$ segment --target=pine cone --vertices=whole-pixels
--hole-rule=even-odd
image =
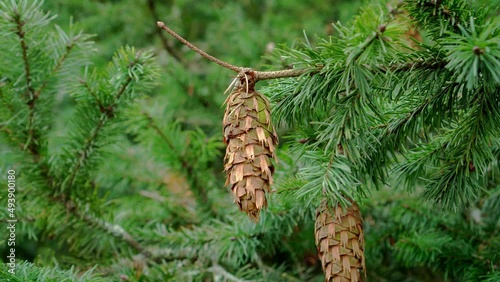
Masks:
[[[364,252],[364,244],[362,218],[358,207],[354,202],[347,210],[343,210],[339,204],[332,209],[329,209],[326,199],[324,200],[316,211],[315,234],[315,240],[324,273],[326,282],[358,282],[362,281],[361,271],[365,269]]]
[[[270,107],[266,98],[254,90],[255,81],[251,75],[240,79],[239,85],[235,87],[226,101],[227,105],[223,121],[224,141],[227,146],[225,158],[226,184],[230,186],[234,197],[234,202],[238,205],[239,209],[245,212],[256,223],[259,218],[260,210],[267,206],[266,193],[270,192],[270,186],[273,180],[272,176],[274,169],[271,159],[275,158],[274,149],[277,142],[277,136],[271,122]]]

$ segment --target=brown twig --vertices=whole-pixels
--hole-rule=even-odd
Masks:
[[[157,33],[166,51],[176,60],[180,63],[185,66],[187,65],[182,56],[174,47],[172,43],[169,41],[167,39],[159,29],[156,29]],[[147,5],[150,11],[153,18],[158,18],[158,15],[155,2],[154,0],[147,0]]]
[[[222,66],[223,67],[227,68],[236,72],[241,72],[243,68],[230,64],[219,59],[205,52],[188,41],[166,26],[164,22],[158,21],[157,23],[158,27],[166,31],[175,38],[185,45],[205,58]]]
[[[166,26],[165,22],[158,21],[157,23],[158,27],[166,31],[171,35],[191,49],[203,57],[224,67],[238,73],[239,75],[243,75],[244,73],[253,72],[253,75],[256,80],[261,80],[292,77],[297,77],[312,71],[305,69],[293,69],[274,71],[254,71],[250,68],[236,66],[229,63],[223,61],[207,53],[194,45]]]
[[[286,69],[288,70],[270,71],[256,71],[254,72],[254,76],[256,80],[263,80],[272,79],[283,78],[294,77],[298,77],[306,73],[315,73],[320,70],[319,69],[315,70],[316,69],[309,70],[311,69]]]

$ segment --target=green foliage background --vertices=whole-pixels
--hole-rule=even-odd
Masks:
[[[1,281],[323,281],[313,239],[314,189],[318,183],[292,177],[298,173],[309,173],[310,180],[320,179],[323,155],[313,152],[306,156],[311,162],[298,162],[294,157],[304,149],[297,140],[319,138],[311,128],[300,124],[312,117],[302,107],[286,108],[282,99],[295,85],[284,82],[260,82],[258,86],[274,101],[276,115],[283,121],[278,130],[282,138],[277,169],[277,193],[271,194],[270,207],[256,226],[238,211],[224,186],[221,126],[225,90],[232,80],[233,73],[205,60],[158,29],[155,21],[161,20],[194,44],[224,61],[261,70],[286,68],[290,64],[312,66],[324,55],[312,50],[330,35],[340,36],[331,24],[340,20],[347,28],[365,3],[358,1],[161,1],[154,0],[92,1],[53,0],[45,2],[0,0],[2,13],[15,4],[39,3],[25,19],[35,23],[26,27],[29,60],[33,70],[33,91],[23,83],[24,68],[18,36],[11,32],[18,26],[2,20],[0,75],[2,136],[0,168],[3,172],[14,167],[19,174],[17,200],[17,259],[26,261],[19,264],[17,276],[8,275],[5,263],[0,268]],[[354,192],[353,197],[359,199],[365,220],[367,273],[369,281],[498,281],[500,260],[498,163],[485,164],[491,175],[476,199],[466,197],[470,204],[443,211],[421,199],[421,182],[413,186],[411,195],[402,189],[362,187],[364,198]],[[36,119],[12,125],[13,113],[29,117],[29,93],[43,90],[33,114]],[[356,182],[346,163],[338,163],[341,178]],[[7,256],[6,234],[0,233],[0,252],[3,258]],[[471,1],[475,10],[483,4],[499,4],[492,1]],[[395,177],[386,181],[396,188],[403,180]],[[291,192],[296,187],[303,187],[303,198]],[[378,22],[374,21],[357,22],[367,28]],[[304,30],[309,44],[305,47],[298,39],[304,40]],[[8,213],[2,208],[1,219],[4,223]],[[44,11],[57,16],[44,18]],[[63,65],[57,63],[67,53]],[[18,93],[28,93],[25,101]],[[273,49],[282,45],[281,54]],[[348,36],[343,43],[353,43]],[[29,142],[32,137],[41,143]]]

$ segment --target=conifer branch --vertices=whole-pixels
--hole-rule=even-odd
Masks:
[[[177,149],[176,149],[174,144],[173,144],[172,140],[169,139],[158,126],[154,120],[152,116],[145,112],[142,112],[142,113],[148,121],[148,125],[153,129],[167,145],[171,151],[176,152]]]
[[[240,282],[248,282],[248,280],[244,280],[237,277],[230,273],[225,269],[215,262],[214,262],[212,266],[208,268],[208,271],[212,272],[214,275],[217,274],[223,276],[227,281]],[[216,280],[218,279],[213,279]]]
[[[188,47],[203,57],[224,67],[234,71],[240,75],[251,72],[256,81],[263,80],[284,78],[297,77],[307,73],[316,73],[320,71],[322,67],[307,69],[292,69],[273,71],[255,71],[250,68],[237,66],[225,62],[209,54],[197,47],[168,27],[164,22],[158,21],[157,23],[158,27],[166,31],[175,38]],[[383,24],[378,27],[377,31],[362,44],[361,48],[355,56],[354,59],[355,61],[367,47],[385,31],[386,24]]]
[[[37,92],[35,93],[32,85],[31,68],[28,56],[28,50],[29,48],[26,42],[24,26],[26,23],[21,21],[21,15],[18,13],[16,13],[13,18],[16,25],[16,33],[19,39],[20,43],[21,51],[23,60],[26,84],[26,92],[27,104],[29,108],[27,131],[28,138],[23,146],[23,150],[28,150],[33,153],[34,159],[37,163],[39,159],[39,144],[38,140],[40,136],[38,130],[34,128],[35,103],[38,98]]]
[[[35,92],[35,96],[38,97],[45,88],[47,85],[51,77],[56,74],[63,64],[64,61],[66,60],[73,49],[75,45],[74,42],[70,42],[72,43],[68,45],[67,44],[65,53],[59,58],[56,64],[50,73],[46,78],[42,84]]]
[[[88,212],[82,211],[76,203],[69,199],[63,196],[57,197],[49,197],[49,199],[56,203],[60,204],[64,207],[74,216],[82,220],[90,226],[94,226],[102,230],[107,234],[109,234],[130,246],[139,253],[143,255],[148,258],[153,256],[151,251],[145,247],[136,239],[121,226],[117,224],[106,221],[102,219],[91,216]],[[49,186],[53,187],[53,185],[49,180],[48,183]]]
[[[167,145],[170,150],[175,153],[178,160],[181,164],[189,184],[190,189],[196,197],[198,202],[201,207],[206,207],[206,210],[214,217],[217,213],[213,207],[212,201],[211,200],[206,189],[200,183],[199,177],[195,171],[193,165],[190,164],[190,160],[187,159],[184,154],[178,152],[178,150],[170,138],[166,136],[153,119],[148,113],[142,112],[142,113],[148,121],[148,125]]]
[[[366,39],[359,47],[359,49],[352,59],[351,61],[356,61],[369,46],[384,32],[386,28],[386,24],[383,24],[378,27],[376,32],[368,37]],[[350,63],[348,58],[348,64]]]
[[[379,70],[384,71],[382,72],[388,73],[392,71],[395,72],[408,71],[412,71],[416,69],[425,70],[425,69],[430,70],[434,70],[443,69],[448,63],[447,61],[431,60],[427,60],[420,59],[404,63],[395,63],[388,66],[381,65],[377,66]]]
[[[86,212],[80,210],[80,207],[71,200],[62,195],[63,196],[47,197],[53,202],[60,204],[67,209],[68,212],[72,213],[75,217],[83,219],[83,221],[90,225],[97,226],[108,234],[110,234],[124,242],[146,257],[151,257],[151,252],[143,246],[120,225],[108,222],[102,219],[93,217]],[[53,191],[55,190],[55,182],[50,174],[48,166],[44,164],[40,168],[40,172],[48,187]],[[32,217],[28,217],[24,220],[31,221],[35,221],[36,219]]]
[[[82,79],[78,82],[83,85],[89,94],[95,99],[98,106],[100,110],[105,109],[105,108],[102,103],[100,99],[98,98],[97,93],[94,92],[91,88],[89,84],[84,80]]]
[[[461,23],[455,18],[454,13],[451,9],[441,2],[444,2],[440,0],[430,0],[432,1],[426,3],[422,3],[419,5],[426,6],[434,6],[436,10],[437,9],[441,10],[442,12],[445,16],[450,22],[453,26],[455,28]],[[437,14],[435,13],[435,11],[433,15]]]
[[[156,29],[158,35],[166,51],[176,60],[184,66],[188,66],[187,65],[183,58],[179,53],[172,45],[163,34],[160,29]],[[147,0],[147,4],[153,18],[159,18],[156,8],[156,4],[154,0]]]
[[[305,69],[291,69],[275,71],[256,71],[254,72],[254,76],[256,80],[261,80],[274,79],[283,78],[298,77],[306,73],[315,73],[320,71],[320,68],[316,69],[311,69],[313,70]]]
[[[78,152],[77,161],[70,171],[71,171],[68,182],[64,183],[63,181],[63,187],[60,187],[64,190],[66,186],[68,189],[71,188],[75,179],[76,175],[82,166],[85,161],[89,157],[88,153],[87,153],[92,146],[92,144],[95,140],[107,119],[105,113],[100,118],[98,123],[91,134],[88,139],[86,139],[85,143],[82,149]]]
[[[151,257],[153,253],[140,244],[138,240],[137,240],[120,225],[106,221],[100,218],[96,218],[92,216],[87,212],[81,210],[81,207],[74,202],[63,195],[48,198],[55,203],[61,204],[64,207],[77,218],[81,219],[89,225],[98,227],[105,232],[124,242],[138,252],[146,257]],[[50,175],[48,166],[44,165],[40,168],[42,177],[45,179],[46,183],[54,192],[55,188],[55,183]],[[26,219],[34,221],[34,219],[30,217]]]
[[[311,72],[311,70],[301,69],[294,69],[275,71],[254,71],[249,68],[236,66],[223,61],[207,53],[194,45],[179,35],[174,31],[168,27],[166,25],[164,22],[158,21],[157,23],[158,27],[166,31],[175,38],[188,47],[203,57],[224,67],[240,74],[244,73],[253,72],[253,75],[256,80],[262,80],[282,78],[293,77],[297,77],[303,75],[304,73]]]
[[[20,41],[21,49],[22,56],[24,65],[25,77],[27,89],[26,95],[29,101],[28,104],[31,108],[35,105],[33,99],[35,99],[34,92],[31,84],[31,70],[30,63],[28,59],[28,47],[26,43],[25,36],[25,32],[23,28],[25,23],[20,21],[22,20],[20,16],[17,12],[14,17],[14,20],[17,26],[16,34],[18,35]]]
[[[72,168],[67,182],[64,180],[62,189],[71,188],[78,172],[84,164],[84,163],[89,157],[89,152],[92,147],[94,142],[98,136],[101,130],[104,126],[108,119],[112,117],[112,114],[120,98],[127,88],[132,81],[132,78],[129,76],[124,82],[121,87],[118,91],[114,98],[114,103],[108,107],[100,109],[102,113],[97,124],[92,131],[91,135],[87,138],[83,147],[80,151],[77,152],[77,162]]]
[[[306,73],[315,73],[320,71],[321,67],[310,69],[293,69],[274,71],[255,71],[250,68],[236,66],[221,60],[207,53],[194,45],[171,29],[163,22],[157,21],[158,27],[164,30],[185,45],[203,57],[226,68],[234,71],[241,75],[245,73],[251,72],[256,81],[261,80],[284,78],[294,77],[298,77]],[[354,60],[356,60],[367,47],[385,31],[386,24],[381,24],[375,34],[371,36],[362,44],[361,49],[358,54],[355,55]]]
[[[151,257],[151,252],[144,247],[123,228],[120,225],[107,222],[101,219],[92,217],[86,212],[82,212],[76,204],[71,200],[62,195],[58,197],[49,197],[49,199],[61,205],[78,218],[82,218],[87,223],[98,227],[108,233],[121,240],[146,257]],[[40,174],[53,192],[55,189],[55,183],[53,177],[50,175],[49,168],[45,163],[40,166]],[[36,219],[32,217],[28,217],[24,220],[31,221],[35,221]],[[72,175],[71,184],[77,171],[75,168],[75,173]],[[37,155],[32,151],[30,151],[35,159]],[[126,87],[122,87],[120,92],[123,92]],[[103,124],[100,124],[97,128],[101,128]],[[96,139],[91,137],[89,140]],[[124,84],[128,85],[130,81]],[[78,162],[79,165],[82,162]]]
[[[194,261],[198,258],[196,254],[193,250],[192,248],[181,248],[177,249],[167,248],[151,248],[149,250],[153,259],[159,259],[167,261],[184,260],[189,259]]]
[[[166,26],[164,22],[158,21],[157,23],[158,27],[166,31],[167,32],[182,43],[203,57],[224,67],[239,73],[243,68],[230,64],[210,55],[204,51],[194,45],[179,35],[174,31],[173,30]]]
[[[99,218],[95,218],[86,213],[84,213],[82,217],[87,223],[97,226],[101,229],[119,239],[146,257],[151,257],[152,255],[150,251],[143,246],[129,233],[121,226],[117,224],[111,223],[103,220]],[[75,209],[77,215],[81,215],[79,211]]]

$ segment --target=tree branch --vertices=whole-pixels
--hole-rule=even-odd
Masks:
[[[84,221],[89,225],[93,225],[121,240],[146,257],[152,257],[152,252],[147,248],[143,246],[122,227],[120,225],[111,223],[101,219],[89,215],[88,212],[80,210],[80,207],[71,200],[66,198],[64,194],[60,196],[52,196],[47,198],[52,202],[63,206],[72,213],[72,215]],[[41,176],[44,178],[47,186],[53,191],[55,187],[55,182],[50,174],[49,169],[47,165],[43,165],[39,168]],[[32,217],[27,217],[26,220],[30,221],[34,221],[37,219]]]
[[[82,217],[87,223],[98,226],[98,227],[106,232],[123,241],[137,251],[142,254],[146,257],[151,257],[152,253],[144,247],[134,238],[120,225],[111,223],[98,218],[95,218],[86,213]],[[75,214],[81,216],[81,214],[77,209]]]
[[[240,77],[245,73],[253,72],[252,73],[256,81],[261,80],[295,77],[297,77],[307,73],[316,73],[320,71],[321,67],[309,69],[293,69],[274,71],[255,71],[250,68],[236,66],[223,61],[205,52],[188,41],[171,29],[163,22],[157,21],[158,27],[166,31],[175,38],[188,47],[199,54],[203,57],[224,67],[237,72]],[[368,37],[364,43],[360,47],[357,54],[356,53],[352,60],[356,60],[367,47],[385,31],[387,23],[380,25],[372,36]],[[398,9],[399,5],[391,11],[393,12]]]
[[[196,260],[198,257],[195,251],[194,252],[192,248],[181,248],[177,249],[167,248],[152,248],[148,249],[150,253],[152,258],[155,260],[173,261],[178,260]]]
[[[147,112],[142,112],[142,113],[148,121],[148,126],[164,141],[167,146],[172,152],[176,153],[177,160],[181,163],[182,167],[181,173],[182,173],[186,176],[186,180],[188,181],[190,190],[192,191],[195,196],[198,203],[201,207],[205,207],[205,210],[211,215],[216,217],[217,213],[213,206],[213,202],[208,195],[208,191],[204,186],[200,184],[200,179],[193,166],[183,153],[180,153],[172,141],[159,127],[151,116]]]
[[[20,43],[21,50],[24,66],[25,77],[26,83],[26,92],[27,104],[29,108],[29,113],[27,119],[27,138],[23,146],[23,150],[27,150],[31,152],[33,156],[34,161],[38,162],[40,158],[39,151],[40,151],[38,139],[40,134],[38,130],[34,128],[35,116],[35,103],[38,98],[38,94],[34,90],[32,84],[31,70],[30,63],[28,57],[28,51],[29,47],[26,43],[24,28],[25,22],[21,21],[21,16],[17,12],[14,17],[14,21],[17,26],[16,34],[18,35]]]
[[[172,45],[163,34],[161,30],[157,29],[157,33],[160,38],[163,45],[166,51],[176,60],[180,63],[185,66],[187,65],[183,58]],[[147,4],[153,18],[159,18],[156,9],[156,5],[154,0],[147,0]]]
[[[166,31],[175,38],[197,53],[203,57],[224,67],[238,73],[240,75],[252,71],[254,76],[256,80],[263,80],[280,78],[295,77],[301,76],[301,75],[311,71],[306,69],[294,69],[275,71],[254,71],[250,68],[236,66],[223,61],[205,52],[188,41],[166,26],[165,22],[158,21],[157,23],[158,27]],[[314,70],[311,72],[316,72]]]
[[[73,49],[75,45],[74,44],[76,43],[72,42],[68,46],[67,44],[66,51],[59,59],[51,72],[47,77],[40,87],[35,91],[35,96],[38,97],[43,90],[44,90],[48,83],[50,78],[58,71]]]
[[[24,22],[21,22],[20,14],[16,14],[14,18],[15,22],[17,25],[17,29],[16,34],[18,35],[20,42],[22,55],[24,66],[26,84],[27,88],[26,95],[30,101],[30,102],[35,98],[34,91],[31,84],[31,75],[30,64],[28,58],[27,51],[28,53],[28,47],[26,43],[25,36],[25,31],[23,30]]]
[[[166,31],[175,38],[188,47],[205,58],[222,66],[223,67],[227,68],[236,72],[241,72],[243,68],[230,64],[210,55],[194,45],[166,26],[164,22],[158,21],[157,23],[158,27]]]
[[[80,79],[79,82],[82,86],[83,85],[90,95],[95,99],[97,104],[100,110],[101,109],[105,109],[105,108],[101,101],[98,97],[97,93],[96,93],[92,90],[90,86],[87,82],[86,80]]]
[[[319,72],[320,68],[316,69],[291,69],[275,71],[255,71],[254,74],[255,79],[258,80],[276,79],[281,78],[298,77],[306,73],[314,73]]]
[[[248,282],[248,280],[244,280],[237,277],[230,273],[225,269],[219,265],[215,262],[214,262],[211,267],[208,268],[208,271],[213,273],[215,276],[216,274],[222,276],[229,281],[238,282]]]
[[[114,98],[114,103],[106,108],[100,108],[102,113],[98,123],[85,143],[83,148],[78,151],[78,160],[74,166],[72,167],[70,175],[68,179],[68,183],[63,182],[61,189],[70,188],[72,186],[77,173],[83,165],[83,164],[88,157],[88,152],[99,133],[104,126],[106,122],[112,115],[112,113],[118,102],[118,101],[129,85],[132,81],[131,77],[128,77],[122,85],[118,91]],[[129,66],[133,68],[133,65]]]
[[[71,188],[75,179],[76,175],[85,161],[89,157],[88,153],[92,146],[92,144],[96,139],[99,133],[104,126],[106,122],[109,118],[113,117],[113,113],[114,109],[118,104],[119,100],[125,91],[132,81],[132,77],[128,76],[119,89],[114,97],[112,104],[106,107],[102,105],[96,94],[92,92],[90,88],[86,83],[84,84],[90,92],[90,94],[96,98],[101,114],[99,121],[95,128],[93,128],[91,135],[86,140],[83,149],[79,150],[77,153],[78,162],[72,167],[71,172],[69,178],[67,178],[63,181],[61,189],[63,189],[66,187]],[[137,62],[138,56],[129,66],[129,69],[133,68]],[[68,179],[69,183],[67,185],[65,180]]]

